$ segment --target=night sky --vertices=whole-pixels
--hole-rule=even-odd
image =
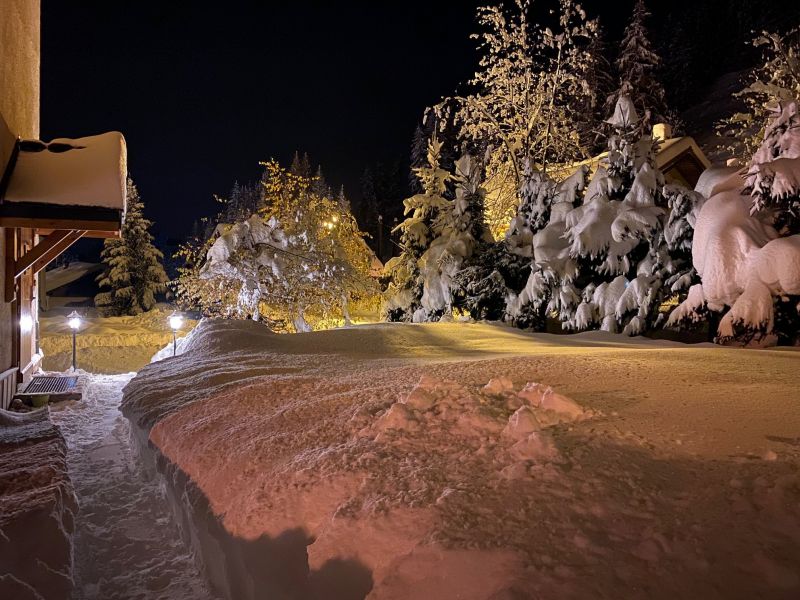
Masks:
[[[369,162],[406,158],[415,124],[425,107],[452,93],[473,74],[478,57],[469,34],[475,31],[475,1],[405,0],[401,2],[260,2],[253,6],[227,1],[210,6],[193,2],[63,2],[44,0],[42,10],[42,138],[83,136],[110,130],[121,130],[128,141],[129,167],[158,233],[174,236],[184,235],[197,217],[215,212],[214,194],[226,194],[234,180],[251,181],[260,174],[259,161],[274,157],[288,165],[295,150],[308,152],[314,164],[321,163],[330,184],[344,184],[349,196],[357,198],[359,177]],[[597,5],[612,40],[619,37],[633,1],[585,2],[591,15]],[[689,2],[653,3],[655,28],[671,10]],[[759,4],[743,0],[739,4]]]

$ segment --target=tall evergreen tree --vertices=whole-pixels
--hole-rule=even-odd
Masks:
[[[401,254],[387,262],[386,269],[391,275],[392,280],[387,293],[386,318],[391,321],[407,321],[424,319],[428,316],[424,309],[420,310],[423,291],[420,260],[430,245],[440,211],[450,205],[444,195],[451,175],[440,167],[441,144],[434,135],[429,144],[427,164],[415,170],[424,191],[404,200],[406,219],[395,229],[400,231],[400,240]]]
[[[606,105],[607,98],[613,95],[616,87],[613,67],[608,57],[608,49],[603,28],[598,24],[597,31],[590,41],[586,48],[586,66],[585,79],[590,94],[589,99],[590,105],[589,110],[579,114],[576,123],[585,154],[594,155],[605,150],[605,129],[604,122],[607,116]]]
[[[302,157],[297,150],[295,152],[290,169],[290,174],[308,179],[312,176],[309,156],[307,152],[303,152]]]
[[[422,190],[416,170],[426,164],[427,160],[427,148],[429,136],[418,122],[413,135],[410,151],[409,190],[413,193],[420,193]]]
[[[341,185],[337,197],[337,201],[340,207],[344,210],[350,213],[351,207],[350,202],[345,194],[344,185]]]
[[[120,238],[106,240],[101,256],[106,269],[97,279],[101,288],[110,288],[95,297],[95,304],[104,314],[112,316],[125,315],[134,315],[153,309],[156,303],[156,294],[166,291],[167,276],[162,265],[163,255],[153,244],[153,237],[148,230],[152,223],[143,216],[143,205],[137,189],[132,180],[127,178],[127,213],[122,228]]]
[[[662,60],[653,48],[645,22],[650,15],[643,0],[636,0],[632,16],[626,28],[616,63],[616,68],[619,75],[619,89],[609,97],[606,106],[606,115],[613,110],[618,99],[624,95],[630,98],[639,114],[644,115],[650,114],[650,123],[663,122],[671,122],[669,110],[666,104],[664,88],[657,75]]]
[[[311,191],[321,197],[332,198],[332,191],[325,178],[321,165],[319,165],[311,185]]]

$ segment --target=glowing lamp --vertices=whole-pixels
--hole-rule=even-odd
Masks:
[[[73,331],[77,331],[80,327],[82,323],[82,319],[80,315],[75,310],[67,316],[68,320],[68,325]]]
[[[178,312],[174,311],[168,316],[168,322],[173,334],[173,356],[176,356],[177,343],[176,339],[177,330],[179,330],[183,323],[183,318]]]
[[[170,328],[174,331],[180,329],[183,323],[183,317],[176,313],[172,313],[169,317],[169,324]]]
[[[26,333],[32,331],[33,327],[33,318],[29,315],[23,315],[20,319],[20,328],[21,332]]]
[[[76,371],[76,335],[82,323],[82,319],[80,315],[77,311],[72,311],[67,317],[68,321],[67,322],[69,327],[72,331],[72,370]]]

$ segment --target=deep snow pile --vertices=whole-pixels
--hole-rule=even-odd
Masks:
[[[719,340],[768,345],[774,343],[778,335],[785,335],[790,342],[797,336],[800,317],[800,167],[800,121],[795,101],[781,107],[766,130],[764,142],[745,173],[733,175],[714,186],[697,219],[692,254],[693,262],[702,282],[692,287],[687,299],[670,315],[670,324],[705,320],[708,311],[724,312],[718,331]],[[783,321],[780,327],[775,325],[778,318]]]
[[[66,600],[71,596],[73,581],[72,537],[77,503],[67,469],[66,444],[59,430],[52,424],[46,408],[24,415],[0,410],[0,597],[18,600]]]
[[[723,348],[683,346],[597,333],[568,336],[529,335],[501,326],[452,324],[382,325],[281,337],[254,322],[203,321],[181,355],[148,366],[126,387],[123,411],[173,466],[190,478],[220,524],[214,541],[199,544],[208,571],[229,597],[254,598],[256,588],[297,598],[385,598],[614,597],[625,591],[630,597],[789,598],[800,591],[800,491],[796,371],[800,354],[788,352],[747,355]],[[187,510],[188,521],[203,522],[205,515]],[[229,549],[222,558],[212,547]]]

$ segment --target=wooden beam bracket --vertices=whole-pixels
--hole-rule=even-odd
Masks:
[[[83,236],[87,232],[83,230],[54,230],[29,251],[18,258],[14,263],[14,279],[18,278],[29,269],[33,270],[34,275],[43,269]]]

